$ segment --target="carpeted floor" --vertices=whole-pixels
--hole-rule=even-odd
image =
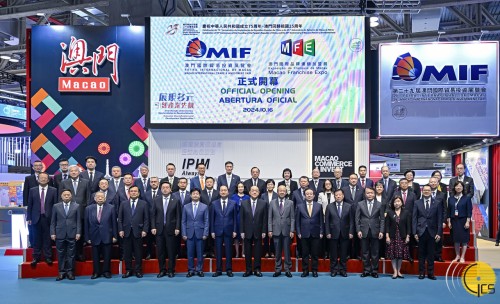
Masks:
[[[456,290],[452,288],[453,294],[448,290],[445,278],[441,277],[437,281],[421,280],[414,276],[408,276],[404,279],[393,280],[388,276],[382,276],[378,279],[368,278],[360,278],[358,274],[350,274],[348,278],[333,278],[322,272],[318,278],[300,278],[298,273],[294,273],[294,278],[273,278],[271,273],[265,273],[263,278],[254,277],[244,278],[238,272],[232,279],[225,276],[214,278],[208,272],[204,278],[186,278],[184,274],[179,274],[173,279],[166,278],[157,279],[155,275],[145,275],[143,279],[131,278],[126,279],[116,276],[109,280],[102,278],[93,281],[88,277],[79,277],[74,281],[65,280],[57,283],[54,278],[47,279],[17,279],[17,266],[23,257],[7,257],[0,249],[0,287],[1,293],[0,304],[21,303],[58,303],[62,300],[71,303],[93,303],[98,300],[102,303],[182,303],[198,301],[203,304],[228,302],[237,303],[262,303],[266,302],[287,303],[322,303],[327,301],[333,303],[340,299],[346,303],[385,303],[389,302],[410,303],[500,303],[500,284],[497,284],[498,292],[478,299],[466,293],[460,285]],[[500,270],[496,270],[497,282],[500,277]]]

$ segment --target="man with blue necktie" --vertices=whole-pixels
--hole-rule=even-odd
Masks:
[[[390,171],[388,166],[384,165],[381,169],[382,177],[381,182],[383,183],[384,187],[384,191],[386,195],[387,200],[391,200],[397,187],[397,184],[393,179],[389,178]]]

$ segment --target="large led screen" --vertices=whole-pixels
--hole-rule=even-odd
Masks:
[[[148,100],[150,126],[177,126],[214,124],[218,125],[239,124],[279,125],[308,124],[313,125],[330,124],[362,124],[366,123],[365,110],[365,17],[251,17],[246,18],[216,17],[191,18],[187,17],[150,17],[147,28],[149,43],[150,90]]]

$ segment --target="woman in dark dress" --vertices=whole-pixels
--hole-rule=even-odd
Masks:
[[[375,199],[380,202],[381,202],[381,209],[384,213],[384,217],[386,216],[386,212],[390,207],[388,206],[390,202],[388,202],[388,199],[391,199],[386,197],[386,193],[384,190],[384,186],[382,182],[378,180],[375,184]],[[379,243],[379,255],[383,260],[385,256],[386,244],[384,238],[382,238]]]
[[[240,223],[240,219],[239,212],[241,207],[241,203],[246,200],[247,200],[251,199],[249,195],[245,193],[245,187],[243,183],[244,182],[239,182],[236,187],[237,187],[237,193],[233,194],[230,199],[234,201],[236,203],[237,211],[237,228],[239,232]],[[235,252],[236,253],[235,257],[239,257],[240,240],[241,240],[240,234],[238,231],[237,236],[234,240]],[[243,242],[242,245],[243,247]]]
[[[456,257],[454,260],[461,263],[465,263],[465,255],[470,236],[470,222],[472,214],[472,204],[470,196],[463,194],[464,185],[462,181],[458,181],[453,185],[454,195],[448,199],[448,213],[447,217],[448,225],[451,230],[452,237],[454,242]],[[460,248],[462,245],[462,250],[460,255]]]
[[[387,249],[386,258],[391,260],[394,273],[392,277],[393,279],[400,278],[404,278],[400,271],[403,259],[409,259],[409,247],[411,223],[411,214],[409,211],[402,209],[403,203],[403,199],[399,196],[395,196],[390,203],[390,208],[386,209],[385,225]]]

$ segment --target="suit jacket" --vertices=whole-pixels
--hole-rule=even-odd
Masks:
[[[191,178],[190,181],[190,190],[196,188],[200,190],[200,191],[203,190],[201,186],[200,177],[199,175],[196,176]],[[207,177],[205,174],[204,179],[208,178]],[[204,187],[205,189],[205,186]]]
[[[351,186],[349,185],[342,188],[344,192],[344,201],[350,204],[355,206],[361,201],[365,199],[364,196],[364,190],[363,188],[356,185],[354,199],[352,198],[351,191]]]
[[[144,195],[142,198],[147,202],[148,206],[148,210],[151,212],[154,207],[154,203],[153,190],[151,189],[144,193]],[[159,187],[156,190],[156,196],[162,196],[162,194]]]
[[[210,233],[215,233],[215,235],[219,237],[223,236],[232,238],[232,234],[233,232],[237,233],[237,226],[238,212],[236,204],[233,200],[226,199],[226,206],[223,213],[222,210],[222,204],[221,199],[216,199],[212,204],[210,211]]]
[[[289,189],[287,189],[287,193],[286,198],[291,200],[292,194],[294,191],[298,189],[298,185],[297,182],[290,179],[289,182]],[[285,186],[286,186],[286,182],[285,180],[278,182],[278,186],[284,185]]]
[[[261,194],[265,192],[266,190],[266,185],[265,181],[259,178],[257,182],[257,186],[259,189],[259,194]],[[251,178],[249,179],[248,179],[243,183],[248,194],[250,191],[250,189],[253,185],[253,179]]]
[[[90,205],[85,209],[84,224],[85,237],[87,242],[90,241],[92,246],[96,246],[101,244],[112,244],[112,238],[118,239],[117,232],[117,220],[116,209],[113,205],[104,203],[102,207],[101,218],[100,222],[98,221],[97,216],[98,204],[94,204]]]
[[[374,187],[374,181],[369,178],[365,178],[365,188],[368,187]],[[359,188],[363,188],[362,186],[361,179],[360,177],[357,184],[357,185]]]
[[[307,208],[307,202],[296,206],[296,214],[295,218],[296,222],[296,228],[297,234],[301,236],[301,238],[309,238],[311,237],[316,238],[320,238],[320,234],[322,235],[324,231],[324,218],[322,206],[318,202],[313,202],[312,211],[311,217],[309,216]]]
[[[455,216],[455,210],[458,210],[458,218],[471,218],[472,216],[472,208],[473,210],[472,204],[471,197],[466,195],[462,195],[458,201],[457,205],[457,200],[455,196],[451,196],[448,201],[448,207],[447,218],[454,218]]]
[[[99,189],[99,183],[100,179],[104,177],[104,174],[101,172],[94,170],[94,175],[91,183],[90,180],[89,172],[86,170],[80,173],[80,177],[88,180],[90,184],[91,193],[97,192]]]
[[[205,204],[209,207],[211,206],[212,202],[220,198],[219,191],[215,189],[212,189],[212,194],[211,199],[209,202],[208,191],[207,189],[206,189],[201,192],[201,196],[200,198],[201,202]]]
[[[240,226],[241,230],[240,233],[245,233],[245,239],[252,239],[250,238],[259,239],[262,237],[262,233],[267,233],[268,215],[268,209],[267,205],[265,201],[261,199],[257,199],[256,203],[255,212],[252,216],[252,209],[251,205],[252,199],[248,200],[242,201],[240,208]]]
[[[385,224],[384,211],[382,207],[382,203],[376,200],[373,201],[373,205],[371,215],[369,214],[367,201],[365,200],[358,203],[358,208],[356,209],[355,218],[356,232],[362,232],[362,238],[366,238],[369,237],[374,238],[378,238],[379,233],[384,233]],[[368,235],[369,231],[371,232],[371,235]]]
[[[292,197],[291,200],[293,201],[294,205],[294,209],[297,208],[298,205],[306,203],[305,202],[305,200],[302,195],[302,189],[300,188],[296,190],[292,193]]]
[[[117,194],[116,196],[116,193],[109,191],[109,188],[107,192],[106,191],[105,203],[115,206],[116,211],[117,210],[119,206],[119,199]],[[96,192],[91,194],[91,200],[89,205],[92,204],[96,204],[95,198],[95,194],[100,191],[99,190]]]
[[[173,193],[179,191],[179,185],[178,187],[179,178],[174,176],[173,179],[173,183],[171,183],[172,194]],[[169,182],[168,176],[160,180],[160,185],[165,182]]]
[[[309,188],[313,189],[313,190],[315,194],[314,201],[316,201],[318,200],[318,196],[321,191],[323,191],[324,180],[319,179],[317,187],[315,186],[314,181],[312,178],[310,181],[309,179]]]
[[[40,218],[41,212],[41,202],[40,197],[39,186],[35,186],[29,190],[28,200],[27,217],[27,221],[31,221],[33,225],[37,224]],[[49,220],[52,215],[52,209],[54,205],[58,202],[57,195],[57,191],[54,187],[46,186],[44,211],[45,209],[45,216],[49,218]]]
[[[464,174],[464,178],[463,180],[464,186],[463,193],[472,197],[474,196],[474,181],[472,177],[466,176]],[[454,185],[458,179],[458,177],[453,177],[452,179],[451,177],[449,184],[450,196],[454,196]]]
[[[431,205],[428,211],[425,210],[424,200],[423,198],[416,201],[414,205],[412,216],[412,233],[421,236],[428,230],[431,236],[435,238],[436,234],[442,236],[442,228],[443,218],[442,204],[438,202],[431,198]]]
[[[159,194],[154,200],[153,203],[153,207],[151,211],[151,229],[157,229],[157,235],[163,235],[163,233],[171,236],[175,235],[175,230],[181,230],[182,208],[180,201],[176,197],[171,194],[169,200],[167,207],[166,214],[163,205],[163,195]]]
[[[150,179],[149,177],[147,178],[146,183],[146,188],[144,188],[143,180],[142,175],[141,177],[137,177],[134,181],[134,185],[138,187],[140,191],[141,198],[144,198],[146,192],[151,190]]]
[[[448,198],[448,185],[445,184],[441,182],[440,181],[439,186],[441,190],[440,191],[444,193],[445,195],[445,199],[447,202]],[[439,190],[439,188],[437,189]]]
[[[196,214],[193,214],[193,204],[192,202],[185,205],[182,211],[182,222],[181,226],[182,232],[182,236],[187,236],[188,240],[189,239],[195,238],[199,240],[204,237],[208,237],[209,233],[209,213],[208,206],[200,202],[199,202]]]
[[[436,191],[435,200],[437,202],[441,203],[442,205],[443,219],[443,223],[446,223],[447,221],[447,216],[448,212],[447,209],[448,209],[446,197],[444,193],[440,191]]]
[[[409,183],[409,189],[410,187],[413,191],[416,197],[416,199],[420,199],[421,195],[421,193],[420,184],[415,182],[411,182],[413,183]]]
[[[413,207],[416,200],[418,200],[418,199],[413,191],[412,190],[411,192],[409,187],[406,192],[406,202],[403,202],[403,209],[407,210],[410,215],[410,224],[411,222],[411,214],[413,211]],[[403,198],[402,191],[398,190],[394,192],[394,197],[399,196]],[[386,213],[389,209],[390,211],[390,206],[386,206]]]
[[[278,199],[278,195],[277,193],[273,191],[272,196],[270,197],[268,192],[267,191],[263,193],[262,193],[260,198],[266,202],[268,206],[272,200]]]
[[[141,231],[148,232],[150,223],[149,217],[150,213],[148,209],[147,202],[137,198],[134,215],[133,213],[132,215],[131,200],[121,201],[118,214],[118,231],[124,231],[124,236],[127,237],[132,233],[135,238],[141,238]]]
[[[23,206],[28,206],[28,197],[30,189],[39,185],[37,180],[35,174],[33,174],[25,177],[25,180],[23,186]]]
[[[231,180],[229,186],[226,178],[226,174],[224,174],[217,177],[217,188],[220,189],[220,186],[224,185],[228,187],[229,195],[230,198],[234,193],[238,192],[237,191],[237,185],[240,181],[240,177],[238,175],[232,174],[231,176]]]
[[[178,192],[173,193],[172,195],[178,199],[181,203],[184,206],[189,203],[191,203],[191,197],[189,192],[185,190],[185,194],[184,201],[181,200],[181,195],[180,191]]]
[[[66,215],[64,208],[64,203],[60,202],[55,204],[52,209],[52,212],[50,228],[50,235],[55,235],[57,239],[75,239],[77,234],[81,235],[82,229],[80,211],[78,204],[71,202],[70,203],[68,211],[68,215]]]
[[[61,174],[54,175],[53,178],[54,187],[59,191],[60,189],[63,178],[63,173],[59,173]],[[67,177],[66,179],[70,178],[69,176],[69,172],[67,172]]]
[[[114,193],[118,193],[121,188],[124,188],[123,178],[120,177],[120,181],[118,187],[119,188],[116,188],[115,181],[114,177],[113,179],[112,177],[109,181],[109,186],[108,190],[114,192]]]
[[[72,194],[72,200],[80,205],[80,214],[83,219],[85,209],[90,202],[90,195],[91,193],[89,180],[81,178],[78,179],[78,184],[76,194],[75,194],[73,186],[73,181],[70,177],[66,180],[62,181],[61,185],[63,186],[59,190],[59,198],[64,189],[69,189]]]
[[[385,189],[385,184],[384,187],[384,191],[386,194],[386,196],[389,200],[392,199],[393,195],[396,190],[397,186],[397,184],[393,179],[389,178],[388,177],[388,182],[387,189]],[[381,182],[383,185],[384,183],[384,179],[382,178],[378,181]]]
[[[353,205],[344,201],[342,205],[340,217],[338,213],[336,201],[332,201],[334,202],[330,204],[326,207],[325,222],[325,235],[331,234],[332,239],[349,239],[349,234],[355,235],[354,222],[354,218]]]
[[[349,186],[349,182],[347,180],[343,179],[341,179],[341,185],[340,189],[341,189],[345,187]],[[337,180],[336,179],[332,179],[331,181],[333,186],[333,191],[337,190],[338,189],[339,189],[337,184]]]
[[[295,232],[295,211],[293,205],[293,201],[285,198],[283,202],[283,209],[284,210],[280,211],[279,203],[279,197],[272,200],[269,205],[268,216],[268,231],[273,233],[273,236],[289,236],[291,232]]]
[[[395,239],[396,235],[396,228],[399,227],[400,238],[401,237],[403,241],[411,234],[411,224],[412,212],[406,209],[401,209],[399,223],[397,223],[397,216],[394,210],[390,209],[387,209],[387,214],[385,220],[385,227],[386,235],[388,232],[391,241]]]

